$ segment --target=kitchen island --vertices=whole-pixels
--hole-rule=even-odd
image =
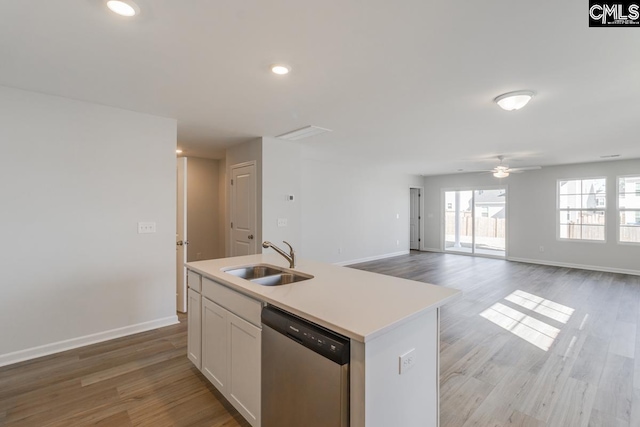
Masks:
[[[255,346],[259,349],[259,310],[265,302],[349,338],[351,343],[350,374],[350,427],[371,427],[397,425],[422,427],[438,425],[438,385],[439,307],[462,294],[458,290],[307,260],[300,260],[294,271],[313,276],[313,278],[292,284],[276,286],[264,286],[233,275],[223,270],[257,264],[267,264],[287,269],[285,260],[276,254],[263,254],[188,263],[190,296],[189,334],[190,343],[202,336],[202,345],[190,345],[190,358],[219,389],[227,386],[208,368],[203,368],[205,347],[210,348],[209,354],[217,350],[212,346],[207,347],[204,329],[205,305],[212,302],[230,311],[228,316],[241,326],[251,337],[255,337]],[[260,425],[259,397],[246,397],[248,403],[240,402],[242,393],[222,392],[253,425]],[[200,322],[199,304],[202,308],[203,330],[196,323]],[[233,359],[233,351],[227,351],[227,359]],[[250,383],[249,379],[243,378],[241,384]],[[212,323],[209,329],[220,329]],[[202,350],[203,356],[195,353]]]

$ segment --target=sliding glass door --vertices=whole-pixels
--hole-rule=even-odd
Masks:
[[[444,251],[504,257],[506,252],[506,241],[505,237],[506,225],[506,189],[484,189],[457,191],[446,191],[444,195]]]

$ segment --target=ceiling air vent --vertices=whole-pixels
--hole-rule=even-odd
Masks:
[[[310,125],[284,134],[282,134],[275,137],[278,138],[287,140],[294,141],[313,136],[332,131],[332,130],[315,126]]]

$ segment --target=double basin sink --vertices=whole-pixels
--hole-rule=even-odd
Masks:
[[[229,269],[223,270],[227,273],[263,286],[276,286],[290,284],[314,278],[313,276],[298,272],[295,272],[278,267],[266,264],[258,264],[240,267],[234,267]]]

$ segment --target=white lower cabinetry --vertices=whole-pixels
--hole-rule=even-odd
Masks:
[[[251,319],[254,324],[259,317],[262,304],[258,301],[254,300],[207,279],[203,277],[203,290],[201,300],[201,327],[202,347],[201,372],[227,399],[253,427],[260,427],[261,383],[261,328],[243,318]],[[189,334],[193,325],[189,317]],[[235,314],[223,306],[237,310]],[[212,301],[209,297],[216,297],[216,302]]]
[[[226,396],[228,368],[228,334],[227,319],[228,311],[206,298],[202,298],[202,373]]]
[[[228,328],[229,380],[228,385],[229,399],[239,412],[254,426],[260,426],[261,386],[261,329],[251,324],[232,313],[228,313]]]
[[[201,332],[201,294],[190,288],[188,291],[187,308],[188,323],[187,348],[188,357],[197,368],[201,370],[201,341],[202,337]]]

